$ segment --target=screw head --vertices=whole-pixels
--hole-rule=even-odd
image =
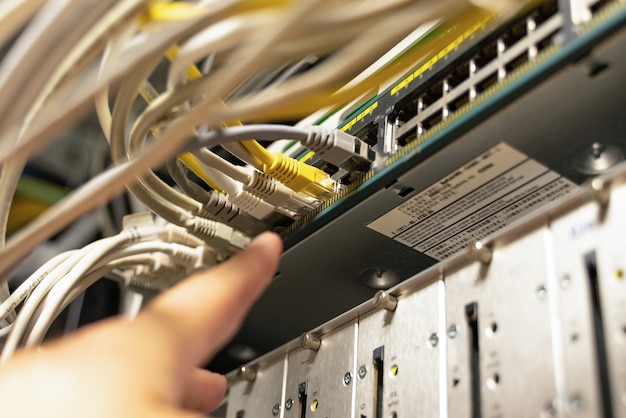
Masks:
[[[578,394],[576,394],[570,398],[570,405],[572,410],[576,412],[582,410],[584,405],[584,403],[582,397]]]
[[[548,401],[550,402],[547,402],[544,409],[545,413],[543,416],[550,417],[556,417],[558,412],[556,408],[554,403],[552,401]]]
[[[437,333],[432,333],[429,339],[429,341],[432,347],[436,347],[438,345],[439,339]]]
[[[272,413],[275,417],[276,416],[279,414],[280,410],[280,406],[279,404],[275,404],[272,409]]]
[[[352,380],[352,376],[350,372],[346,372],[343,378],[343,382],[345,386],[350,385],[350,384]]]
[[[546,298],[547,294],[547,290],[545,286],[541,285],[536,291],[536,295],[539,300],[543,300]]]
[[[288,399],[285,404],[285,406],[287,410],[291,410],[294,404],[294,403],[293,399]]]
[[[456,325],[452,324],[454,325],[450,325],[450,326],[448,329],[448,334],[449,338],[455,338],[458,332]]]
[[[569,274],[565,274],[561,279],[561,287],[564,291],[565,290],[569,287],[571,279],[570,275]]]
[[[367,369],[365,365],[361,365],[358,371],[358,374],[359,378],[363,378],[365,377],[367,373]]]

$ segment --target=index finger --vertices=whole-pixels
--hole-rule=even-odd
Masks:
[[[198,273],[185,280],[155,299],[136,320],[157,323],[159,331],[173,355],[192,366],[203,364],[231,339],[241,324],[250,307],[270,281],[275,273],[282,248],[281,240],[276,234],[266,233],[254,239],[248,248],[216,267],[204,272]]]

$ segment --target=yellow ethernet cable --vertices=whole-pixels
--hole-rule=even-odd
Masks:
[[[272,154],[262,146],[254,139],[241,141],[242,145],[253,158],[259,161],[264,173],[274,178],[288,187],[295,192],[302,193],[318,199],[326,199],[336,194],[335,183],[326,172],[280,153]],[[178,19],[192,17],[187,13],[194,13],[189,3],[172,3],[168,4],[155,4],[150,9],[150,17],[154,19]],[[210,186],[215,188],[215,184],[201,168],[194,156],[190,155],[178,157],[184,164]],[[203,73],[194,65],[189,65],[187,72],[187,79],[194,80],[201,78]],[[178,45],[172,45],[165,54],[169,61],[174,60],[179,50]],[[170,11],[174,14],[169,15]]]
[[[262,165],[271,165],[276,157],[262,146],[255,140],[246,140],[241,142],[242,146],[247,150],[250,155],[260,161]]]
[[[274,178],[284,184],[292,190],[296,192],[301,192],[309,196],[319,199],[326,199],[334,195],[336,191],[334,182],[326,172],[315,167],[306,164],[279,153],[273,154],[262,146],[254,139],[241,141],[241,144],[252,157],[259,161],[264,173]],[[191,80],[200,78],[202,75],[196,66],[190,65],[186,76]],[[166,55],[169,60],[173,60],[179,50],[178,46],[173,46],[167,51]]]
[[[296,192],[305,194],[320,199],[327,199],[333,196],[336,192],[335,183],[326,172],[310,165],[305,164],[283,154],[274,154],[275,159],[272,164],[263,166],[264,173],[274,178]]]
[[[203,13],[203,10],[198,8],[195,4],[186,2],[177,2],[169,3],[159,0],[157,0],[152,2],[149,6],[143,13],[139,15],[139,21],[141,25],[143,25],[151,21],[168,21],[189,19],[197,17]]]
[[[178,156],[178,158],[184,165],[209,186],[216,191],[220,193],[225,193],[207,174],[201,167],[199,163],[195,157],[190,153],[184,153]]]
[[[264,173],[274,178],[296,192],[305,194],[320,199],[326,199],[335,194],[334,182],[326,172],[280,153],[272,154],[263,147],[255,140],[249,140],[240,142],[252,156],[257,158],[263,163],[262,168]]]

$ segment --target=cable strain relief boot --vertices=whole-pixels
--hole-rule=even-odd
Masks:
[[[335,192],[335,185],[333,180],[323,171],[315,167],[308,165],[282,154],[276,154],[276,157],[272,164],[264,166],[264,172],[289,188],[296,192],[301,192],[313,197],[324,199],[331,197]]]
[[[248,245],[250,238],[238,231],[224,224],[199,217],[194,217],[189,220],[186,226],[189,232],[203,240],[221,254],[227,253],[226,255],[234,253]]]
[[[224,223],[233,228],[244,232],[252,236],[268,229],[264,223],[242,211],[238,206],[229,201],[227,196],[223,194],[212,192],[207,201],[203,204],[202,209],[197,215],[204,218],[208,218],[215,221]]]
[[[230,200],[241,209],[257,219],[262,220],[266,218],[274,212],[274,206],[268,203],[248,192],[244,190],[240,190],[235,196],[229,195]]]
[[[243,185],[245,190],[262,199],[267,201],[272,204],[275,204],[267,199],[272,198],[272,195],[276,193],[279,182],[266,174],[258,171],[254,171],[251,175],[251,180],[247,185]]]
[[[330,150],[334,145],[332,138],[332,132],[328,129],[321,126],[314,125],[309,128],[309,132],[307,138],[301,142],[302,145],[314,152],[318,154],[322,154]]]

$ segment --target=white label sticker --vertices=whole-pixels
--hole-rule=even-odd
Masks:
[[[467,247],[471,242],[482,239],[516,220],[529,211],[565,195],[575,189],[575,184],[506,144],[500,143],[394,209],[370,223],[368,227],[440,261]]]

